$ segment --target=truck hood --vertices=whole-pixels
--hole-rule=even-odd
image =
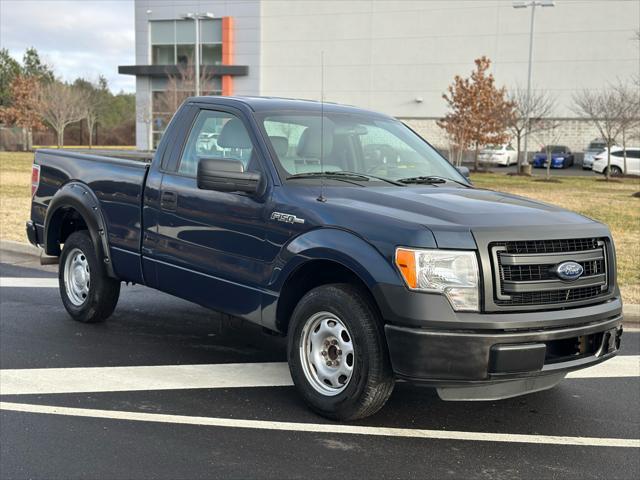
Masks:
[[[351,188],[341,189],[341,198],[327,195],[329,201],[341,204],[346,207],[360,209],[383,216],[388,216],[422,224],[429,227],[441,225],[475,227],[533,226],[565,226],[573,224],[595,223],[591,220],[578,214],[544,203],[509,194],[481,189],[420,186],[411,186],[402,188]]]
[[[556,235],[570,235],[592,229],[596,232],[602,232],[603,225],[581,215],[544,203],[508,194],[488,190],[442,186],[409,186],[400,188],[380,187],[326,189],[327,207],[324,223],[353,231],[373,243],[377,243],[377,239],[390,243],[420,246],[430,246],[421,232],[433,233],[432,245],[441,248],[476,248],[473,233],[499,232],[517,237],[525,234],[544,235],[554,231]]]

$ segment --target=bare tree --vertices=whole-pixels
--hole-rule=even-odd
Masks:
[[[621,101],[619,92],[614,88],[610,87],[604,90],[598,91],[584,90],[574,95],[573,99],[574,103],[574,110],[577,114],[590,120],[596,127],[607,146],[607,158],[606,179],[609,180],[611,173],[611,150],[622,131],[623,119],[626,114],[625,112],[626,108]]]
[[[543,118],[532,123],[532,136],[543,146],[546,157],[546,173],[545,177],[547,181],[551,179],[551,174],[552,154],[551,147],[559,142],[561,135],[560,128],[561,124],[556,120],[548,118]]]
[[[85,119],[87,126],[89,137],[89,148],[93,148],[93,138],[96,126],[100,118],[101,111],[104,105],[104,92],[101,91],[95,88],[85,91]]]
[[[628,140],[636,140],[640,139],[640,90],[635,86],[620,82],[613,87],[616,90],[620,107],[621,115],[619,120],[620,124],[620,132],[623,151],[623,173],[627,175],[627,153],[626,149]]]
[[[64,130],[70,124],[80,121],[85,118],[86,106],[86,94],[80,89],[64,83],[55,81],[43,86],[41,91],[40,100],[41,113],[43,120],[53,128],[57,136],[57,145],[60,149],[64,144]]]
[[[186,63],[177,65],[177,74],[169,74],[167,84],[165,90],[157,98],[156,111],[165,113],[171,115],[176,112],[180,105],[189,97],[195,95],[195,69],[192,64],[191,59]],[[202,92],[212,91],[216,90],[212,77],[202,68],[200,75],[200,88]]]
[[[84,109],[84,119],[86,123],[89,136],[89,148],[93,148],[93,138],[97,123],[104,113],[105,104],[109,93],[106,79],[100,75],[97,84],[81,78],[77,79],[71,87],[81,89],[85,96]]]
[[[532,89],[531,94],[527,96],[527,90],[518,86],[514,91],[510,92],[509,99],[515,106],[513,115],[509,125],[509,129],[515,138],[517,146],[518,172],[521,172],[523,163],[528,159],[521,159],[521,145],[527,130],[527,119],[529,119],[529,134],[536,135],[536,129],[549,122],[541,122],[541,120],[550,116],[554,106],[555,100],[544,91],[537,91]]]
[[[157,123],[155,130],[159,131],[163,130],[173,115],[187,98],[195,94],[195,70],[190,58],[187,63],[181,63],[177,65],[177,73],[168,73],[168,78],[164,91],[155,93],[152,100],[151,105],[146,104],[142,104],[137,108],[139,121],[149,124]],[[212,76],[202,69],[200,76],[200,87],[202,92],[209,92],[217,90]]]

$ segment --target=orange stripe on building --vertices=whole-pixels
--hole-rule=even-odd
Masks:
[[[233,28],[234,26],[233,17],[222,17],[222,65],[233,65],[234,49],[234,37]],[[222,75],[222,96],[228,96],[233,95],[233,77],[230,75]]]

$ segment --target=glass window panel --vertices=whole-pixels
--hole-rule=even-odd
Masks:
[[[202,79],[201,84],[201,91],[211,90],[212,91],[221,91],[222,87],[221,86],[221,77],[212,77],[208,78]]]
[[[222,19],[205,19],[200,21],[200,35],[201,43],[222,43]]]
[[[221,65],[222,61],[222,45],[218,44],[219,45],[202,45],[202,50],[201,65]]]
[[[153,147],[152,147],[154,150],[157,149],[159,143],[162,136],[164,132],[153,132],[152,137],[153,135]]]
[[[175,103],[170,97],[169,93],[162,91],[154,91],[152,94],[152,110],[154,117],[156,113],[170,113],[171,108],[170,104]]]
[[[349,114],[325,114],[323,121],[316,112],[302,112],[298,114],[283,113],[269,115],[263,120],[264,128],[277,156],[278,166],[286,174],[319,172],[323,167],[325,171],[344,170],[380,176],[391,180],[419,176],[440,176],[456,180],[462,180],[460,174],[441,156],[419,137],[398,121],[382,119],[376,116]],[[300,141],[303,135],[308,135],[308,140],[301,146]],[[359,145],[363,148],[354,148]]]
[[[152,131],[164,132],[172,116],[171,114],[164,113],[154,113],[152,117]]]
[[[191,43],[191,44],[195,43],[195,22],[192,20],[176,20],[176,43]]]
[[[164,91],[167,87],[167,80],[166,78],[162,78],[152,77],[151,82],[151,87],[152,91]]]
[[[174,20],[168,21],[150,21],[151,29],[151,44],[175,44],[175,31]]]
[[[175,52],[175,48],[174,45],[153,45],[152,48],[152,64],[157,65],[168,65],[175,64],[175,60],[174,56]]]
[[[184,65],[193,65],[195,62],[195,49],[194,45],[177,45],[177,63]]]
[[[200,158],[213,158],[235,160],[242,162],[246,170],[248,166],[253,148],[247,131],[239,118],[227,113],[203,110],[199,114],[186,142],[179,165],[178,171],[183,174],[195,176]],[[227,142],[235,142],[231,144],[218,145],[218,142],[225,126],[229,122],[233,122],[229,127],[231,131],[224,134]]]

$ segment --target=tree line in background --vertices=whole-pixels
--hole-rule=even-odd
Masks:
[[[135,95],[124,93],[113,94],[109,89],[106,79],[102,75],[94,82],[80,78],[71,83],[63,81],[57,78],[51,66],[44,63],[35,48],[29,48],[25,52],[21,63],[14,59],[6,49],[0,49],[0,124],[20,129],[22,137],[18,143],[26,150],[31,149],[35,132],[42,139],[51,138],[46,132],[53,132],[58,147],[63,147],[66,141],[76,144],[88,143],[89,147],[93,146],[96,140],[103,144],[118,145],[130,145],[135,143]]]
[[[504,87],[498,88],[493,76],[489,71],[492,62],[484,56],[475,60],[475,68],[469,77],[456,76],[443,97],[448,107],[448,113],[437,124],[446,131],[452,146],[450,154],[452,162],[460,166],[464,152],[470,149],[474,151],[474,171],[479,170],[479,151],[483,146],[503,144],[515,139],[518,158],[518,173],[527,173],[528,162],[522,157],[522,143],[526,135],[546,148],[546,156],[550,158],[549,147],[560,142],[560,123],[554,119],[557,102],[548,92],[533,89],[530,95],[520,87],[508,93]],[[606,174],[608,180],[611,169],[611,148],[621,142],[624,152],[624,173],[627,173],[626,149],[628,140],[640,141],[640,77],[627,82],[619,80],[601,90],[584,90],[574,94],[571,110],[594,125],[607,146],[608,156]],[[549,178],[551,162],[547,161],[547,178]]]

